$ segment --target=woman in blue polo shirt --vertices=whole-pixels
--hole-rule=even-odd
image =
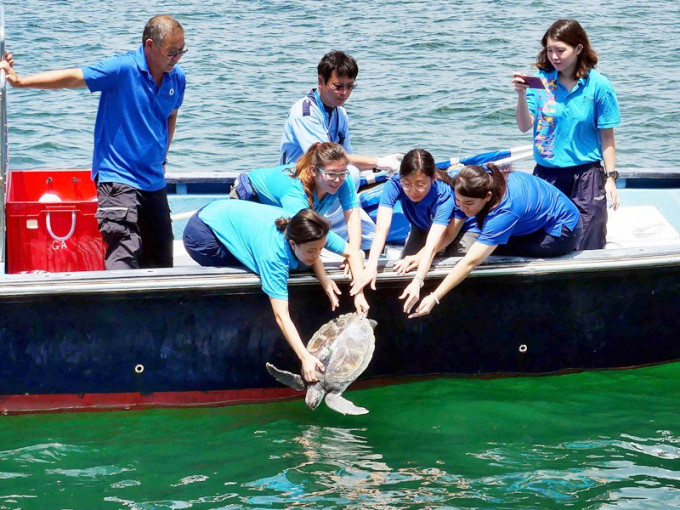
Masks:
[[[537,57],[536,66],[539,70],[537,74],[543,84],[542,88],[530,88],[521,75],[515,74],[513,84],[518,96],[516,114],[517,127],[524,133],[533,127],[535,168],[533,173],[551,183],[572,199],[581,213],[584,230],[584,236],[577,249],[582,250],[604,248],[606,242],[607,198],[615,211],[620,205],[615,182],[618,175],[615,168],[615,145],[614,128],[620,124],[620,113],[615,91],[608,79],[594,69],[598,61],[597,55],[591,46],[586,32],[575,19],[560,19],[553,23],[541,39],[542,48]]]
[[[369,283],[375,290],[378,262],[384,248],[391,223],[394,205],[400,199],[404,214],[410,225],[410,231],[401,254],[401,260],[395,262],[393,268],[399,275],[417,267],[415,276],[399,298],[405,300],[404,311],[418,301],[420,290],[451,218],[455,201],[451,187],[452,179],[446,172],[437,169],[432,155],[424,149],[413,149],[406,154],[401,163],[399,174],[391,177],[385,184],[378,209],[376,225],[376,233],[364,271],[360,279],[354,283],[353,290],[362,288]],[[454,244],[458,245],[473,242],[475,233],[471,232],[463,233],[461,228],[461,233]]]
[[[457,205],[453,220],[447,229],[445,240],[454,238],[462,226],[465,217],[475,217],[481,231],[476,241],[436,289],[422,300],[414,313],[408,318],[426,315],[450,291],[466,278],[469,273],[493,253],[499,254],[532,257],[552,257],[566,254],[575,249],[583,233],[579,211],[566,195],[550,184],[535,176],[519,172],[502,173],[494,164],[488,164],[484,167],[474,165],[464,167],[454,179],[454,189]]]
[[[327,277],[320,255],[323,248],[347,257],[351,267],[358,275],[363,263],[362,254],[328,229],[329,225],[320,215],[310,209],[303,209],[289,219],[290,214],[280,208],[239,200],[217,200],[198,211],[188,222],[184,232],[184,244],[189,255],[202,266],[225,266],[242,264],[260,276],[264,292],[268,295],[277,322],[285,338],[301,361],[303,377],[309,382],[316,381],[315,369],[323,370],[323,364],[308,352],[289,314],[287,282],[290,269],[299,269],[302,265],[311,266],[330,300],[333,311],[339,305],[338,296],[340,292],[334,281]],[[356,294],[354,301],[357,312],[365,315],[369,307],[363,295]]]
[[[240,175],[239,180],[246,180],[245,185],[252,188],[252,196],[245,197],[239,193],[238,185],[232,191],[231,198],[245,198],[265,204],[277,206],[293,213],[305,208],[310,208],[332,221],[334,231],[342,236],[346,230],[349,244],[360,249],[362,241],[362,224],[360,204],[354,183],[349,177],[347,154],[341,146],[330,142],[312,144],[304,155],[299,158],[294,166],[287,165],[271,168],[256,169]],[[338,208],[338,203],[341,209],[340,222],[347,225],[339,225],[337,220],[330,217]]]

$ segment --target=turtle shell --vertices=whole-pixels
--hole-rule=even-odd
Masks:
[[[371,323],[368,319],[360,317],[355,313],[350,313],[338,317],[322,326],[313,336],[310,340],[307,347],[310,353],[318,357],[325,367],[325,373],[319,378],[324,380],[326,384],[348,384],[358,377],[366,368],[372,357],[375,344],[375,339]]]

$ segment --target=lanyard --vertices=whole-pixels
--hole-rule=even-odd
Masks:
[[[330,135],[330,119],[327,114],[325,106],[321,100],[318,92],[315,88],[314,95],[317,106],[321,112],[324,120],[327,137],[329,141],[335,142]]]

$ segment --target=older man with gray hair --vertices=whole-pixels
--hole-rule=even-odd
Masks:
[[[86,87],[92,92],[101,92],[95,126],[92,177],[97,186],[98,202],[97,219],[106,246],[105,265],[107,269],[129,269],[151,267],[172,267],[173,235],[166,189],[165,172],[166,157],[174,134],[178,112],[183,101],[186,81],[184,71],[176,64],[186,52],[183,26],[170,15],[158,15],[146,22],[140,48],[86,67],[48,71],[25,77],[18,76],[10,63],[2,62],[0,68],[6,70],[8,83],[17,88],[53,89]]]

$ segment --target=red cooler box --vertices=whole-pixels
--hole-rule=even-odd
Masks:
[[[84,271],[104,269],[104,247],[95,216],[97,208],[97,195],[89,170],[35,170],[21,171],[13,170],[8,173],[6,200],[6,226],[7,230],[6,255],[6,267],[8,273],[39,270],[51,272]]]

